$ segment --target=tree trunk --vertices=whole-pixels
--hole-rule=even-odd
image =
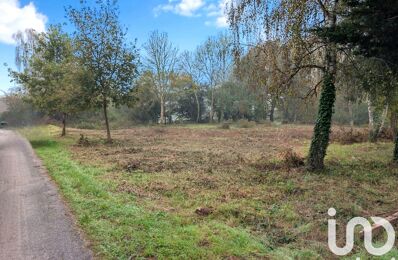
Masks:
[[[290,123],[292,122],[291,117],[289,113],[289,109],[288,105],[286,101],[284,101],[283,104],[283,117],[282,121],[285,123]]]
[[[62,130],[61,137],[67,136],[66,135],[66,119],[67,115],[64,113],[63,112],[62,123]]]
[[[393,141],[395,141],[395,137],[396,137],[398,133],[397,128],[398,119],[397,114],[396,112],[392,110],[391,112],[390,121],[390,125],[392,130],[393,136],[392,134],[393,138]]]
[[[326,155],[326,151],[329,143],[329,138],[331,127],[331,122],[333,113],[333,109],[336,96],[336,91],[334,83],[334,77],[329,73],[325,73],[323,81],[323,88],[321,94],[317,119],[314,130],[314,135],[312,139],[309,156],[309,170],[320,170],[324,168],[324,159]]]
[[[376,142],[377,140],[378,132],[376,128],[376,122],[377,124],[375,117],[376,112],[372,102],[370,94],[368,94],[367,100],[368,110],[369,126],[368,124],[369,130],[369,141],[372,142]]]
[[[107,143],[112,143],[112,141],[110,129],[108,116],[108,112],[107,109],[108,111],[107,105],[108,107],[107,101],[105,98],[103,101],[103,108],[105,123],[107,134]]]
[[[382,118],[379,131],[377,132],[379,133],[383,130],[385,126],[385,122],[387,118],[389,107],[388,103],[385,107],[384,112],[383,110]]]
[[[200,104],[198,96],[198,93],[195,91],[194,93],[196,102],[197,104],[197,115],[196,122],[199,123],[200,121],[200,115],[201,113],[200,108]]]
[[[370,95],[369,94],[367,102],[368,104],[369,124],[369,141],[372,142],[376,142],[378,138],[380,132],[381,132],[382,126],[384,123],[386,115],[387,117],[386,111],[386,109],[388,113],[388,107],[386,107],[383,111],[379,106],[375,106]]]
[[[268,110],[267,93],[266,93],[262,95],[261,96],[261,101],[263,105],[262,108],[261,115],[261,119],[266,120],[267,120],[268,112],[267,114]]]
[[[314,133],[310,148],[308,162],[308,166],[310,170],[320,170],[324,168],[324,160],[329,142],[329,138],[331,129],[333,110],[336,97],[335,79],[337,59],[337,49],[336,44],[328,42],[326,46],[325,57],[325,61],[326,65],[323,77],[323,87],[321,93],[318,114],[314,129]],[[336,18],[335,8],[327,15],[327,27],[331,28],[335,28],[336,24]],[[335,5],[337,4],[335,0]]]
[[[213,123],[214,119],[214,90],[211,90],[211,104],[209,117],[210,123]]]
[[[273,99],[272,98],[270,112],[269,117],[271,122],[274,122],[274,115],[276,103],[277,102]]]
[[[165,120],[165,112],[164,99],[163,95],[161,95],[160,100],[160,109],[161,107],[160,116],[160,124],[164,124],[166,123]]]
[[[351,100],[348,100],[348,109],[350,120],[350,126],[352,130],[354,126],[354,120],[353,109],[353,105]]]
[[[397,163],[398,163],[398,139],[397,122],[397,115],[396,111],[393,110],[395,109],[392,109],[391,114],[391,127],[393,132],[393,136],[395,140],[395,145],[393,157],[393,161]]]
[[[369,93],[367,98],[368,112],[369,127],[369,131],[373,131],[372,130],[374,127],[374,116],[372,102],[370,96],[370,95]]]
[[[393,158],[393,161],[398,163],[398,135],[396,135],[395,138],[395,146]]]

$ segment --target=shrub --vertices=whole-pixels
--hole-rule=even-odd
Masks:
[[[285,167],[286,166],[288,168],[295,168],[299,167],[304,166],[304,158],[290,148],[280,153],[280,157]]]
[[[237,121],[237,126],[240,128],[251,128],[256,126],[256,123],[254,121],[250,121],[246,119],[241,119]]]
[[[228,122],[224,122],[218,127],[221,129],[230,129],[230,123]]]
[[[264,126],[269,127],[273,126],[272,125],[272,122],[268,120],[264,120],[262,119],[257,122],[257,123]]]
[[[87,137],[86,137],[82,134],[80,134],[80,137],[77,144],[79,145],[77,146],[81,146],[85,147],[90,146],[90,143]]]
[[[352,129],[347,130],[344,128],[340,128],[340,129],[332,131],[331,139],[333,142],[337,142],[341,144],[351,144],[358,143],[367,142],[369,138],[369,131],[366,129]]]

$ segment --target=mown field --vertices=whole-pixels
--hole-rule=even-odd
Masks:
[[[103,131],[70,129],[68,138],[59,138],[59,128],[52,126],[29,128],[19,130],[29,139],[76,216],[78,223],[87,236],[96,255],[101,259],[318,259],[334,259],[327,246],[327,210],[331,207],[336,208],[339,224],[339,241],[343,243],[345,232],[343,223],[356,216],[384,216],[398,210],[398,167],[390,163],[393,146],[391,142],[370,143],[366,142],[344,145],[335,142],[331,144],[326,161],[327,170],[316,173],[308,172],[301,162],[306,155],[312,132],[312,126],[254,126],[250,128],[221,129],[214,125],[166,127],[142,127],[113,131],[114,141],[113,145],[105,144]],[[347,258],[361,256],[363,260],[369,258],[360,247],[356,247],[353,255]],[[398,256],[397,250],[382,259]],[[340,130],[334,128],[336,139]]]

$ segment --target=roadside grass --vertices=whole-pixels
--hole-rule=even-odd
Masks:
[[[301,155],[306,153],[312,128],[301,126],[285,126],[226,130],[210,127],[163,128],[153,127],[114,131],[115,145],[104,145],[101,131],[71,130],[68,138],[57,138],[59,130],[55,127],[43,127],[20,130],[29,139],[51,175],[55,179],[99,256],[106,259],[150,258],[165,259],[219,259],[230,258],[312,259],[333,258],[327,247],[327,210],[331,207],[337,208],[337,222],[345,223],[354,216],[380,216],[398,209],[397,202],[398,169],[389,163],[393,147],[392,143],[361,143],[349,145],[331,144],[326,161],[327,169],[320,173],[309,173],[302,167],[284,167],[279,154],[289,147]],[[75,145],[81,133],[89,139],[89,145],[84,147]],[[339,225],[338,240],[341,244],[345,237],[344,225]],[[365,259],[369,258],[360,247],[356,247],[355,255]],[[203,215],[197,214],[197,209],[208,209],[211,213]],[[397,256],[396,250],[390,253]]]

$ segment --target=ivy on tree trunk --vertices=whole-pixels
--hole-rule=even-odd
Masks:
[[[394,162],[398,162],[398,134],[396,134],[395,139],[395,146],[393,158]]]
[[[314,130],[314,135],[312,139],[308,161],[309,169],[312,170],[318,170],[323,169],[324,165],[324,159],[326,155],[326,151],[329,143],[329,138],[330,134],[334,103],[336,98],[336,89],[334,83],[334,76],[330,73],[326,72],[324,76],[323,82],[323,86],[321,94],[318,114],[317,119]]]
[[[64,113],[63,112],[62,123],[62,130],[61,137],[67,136],[66,135],[66,119],[67,115]]]

